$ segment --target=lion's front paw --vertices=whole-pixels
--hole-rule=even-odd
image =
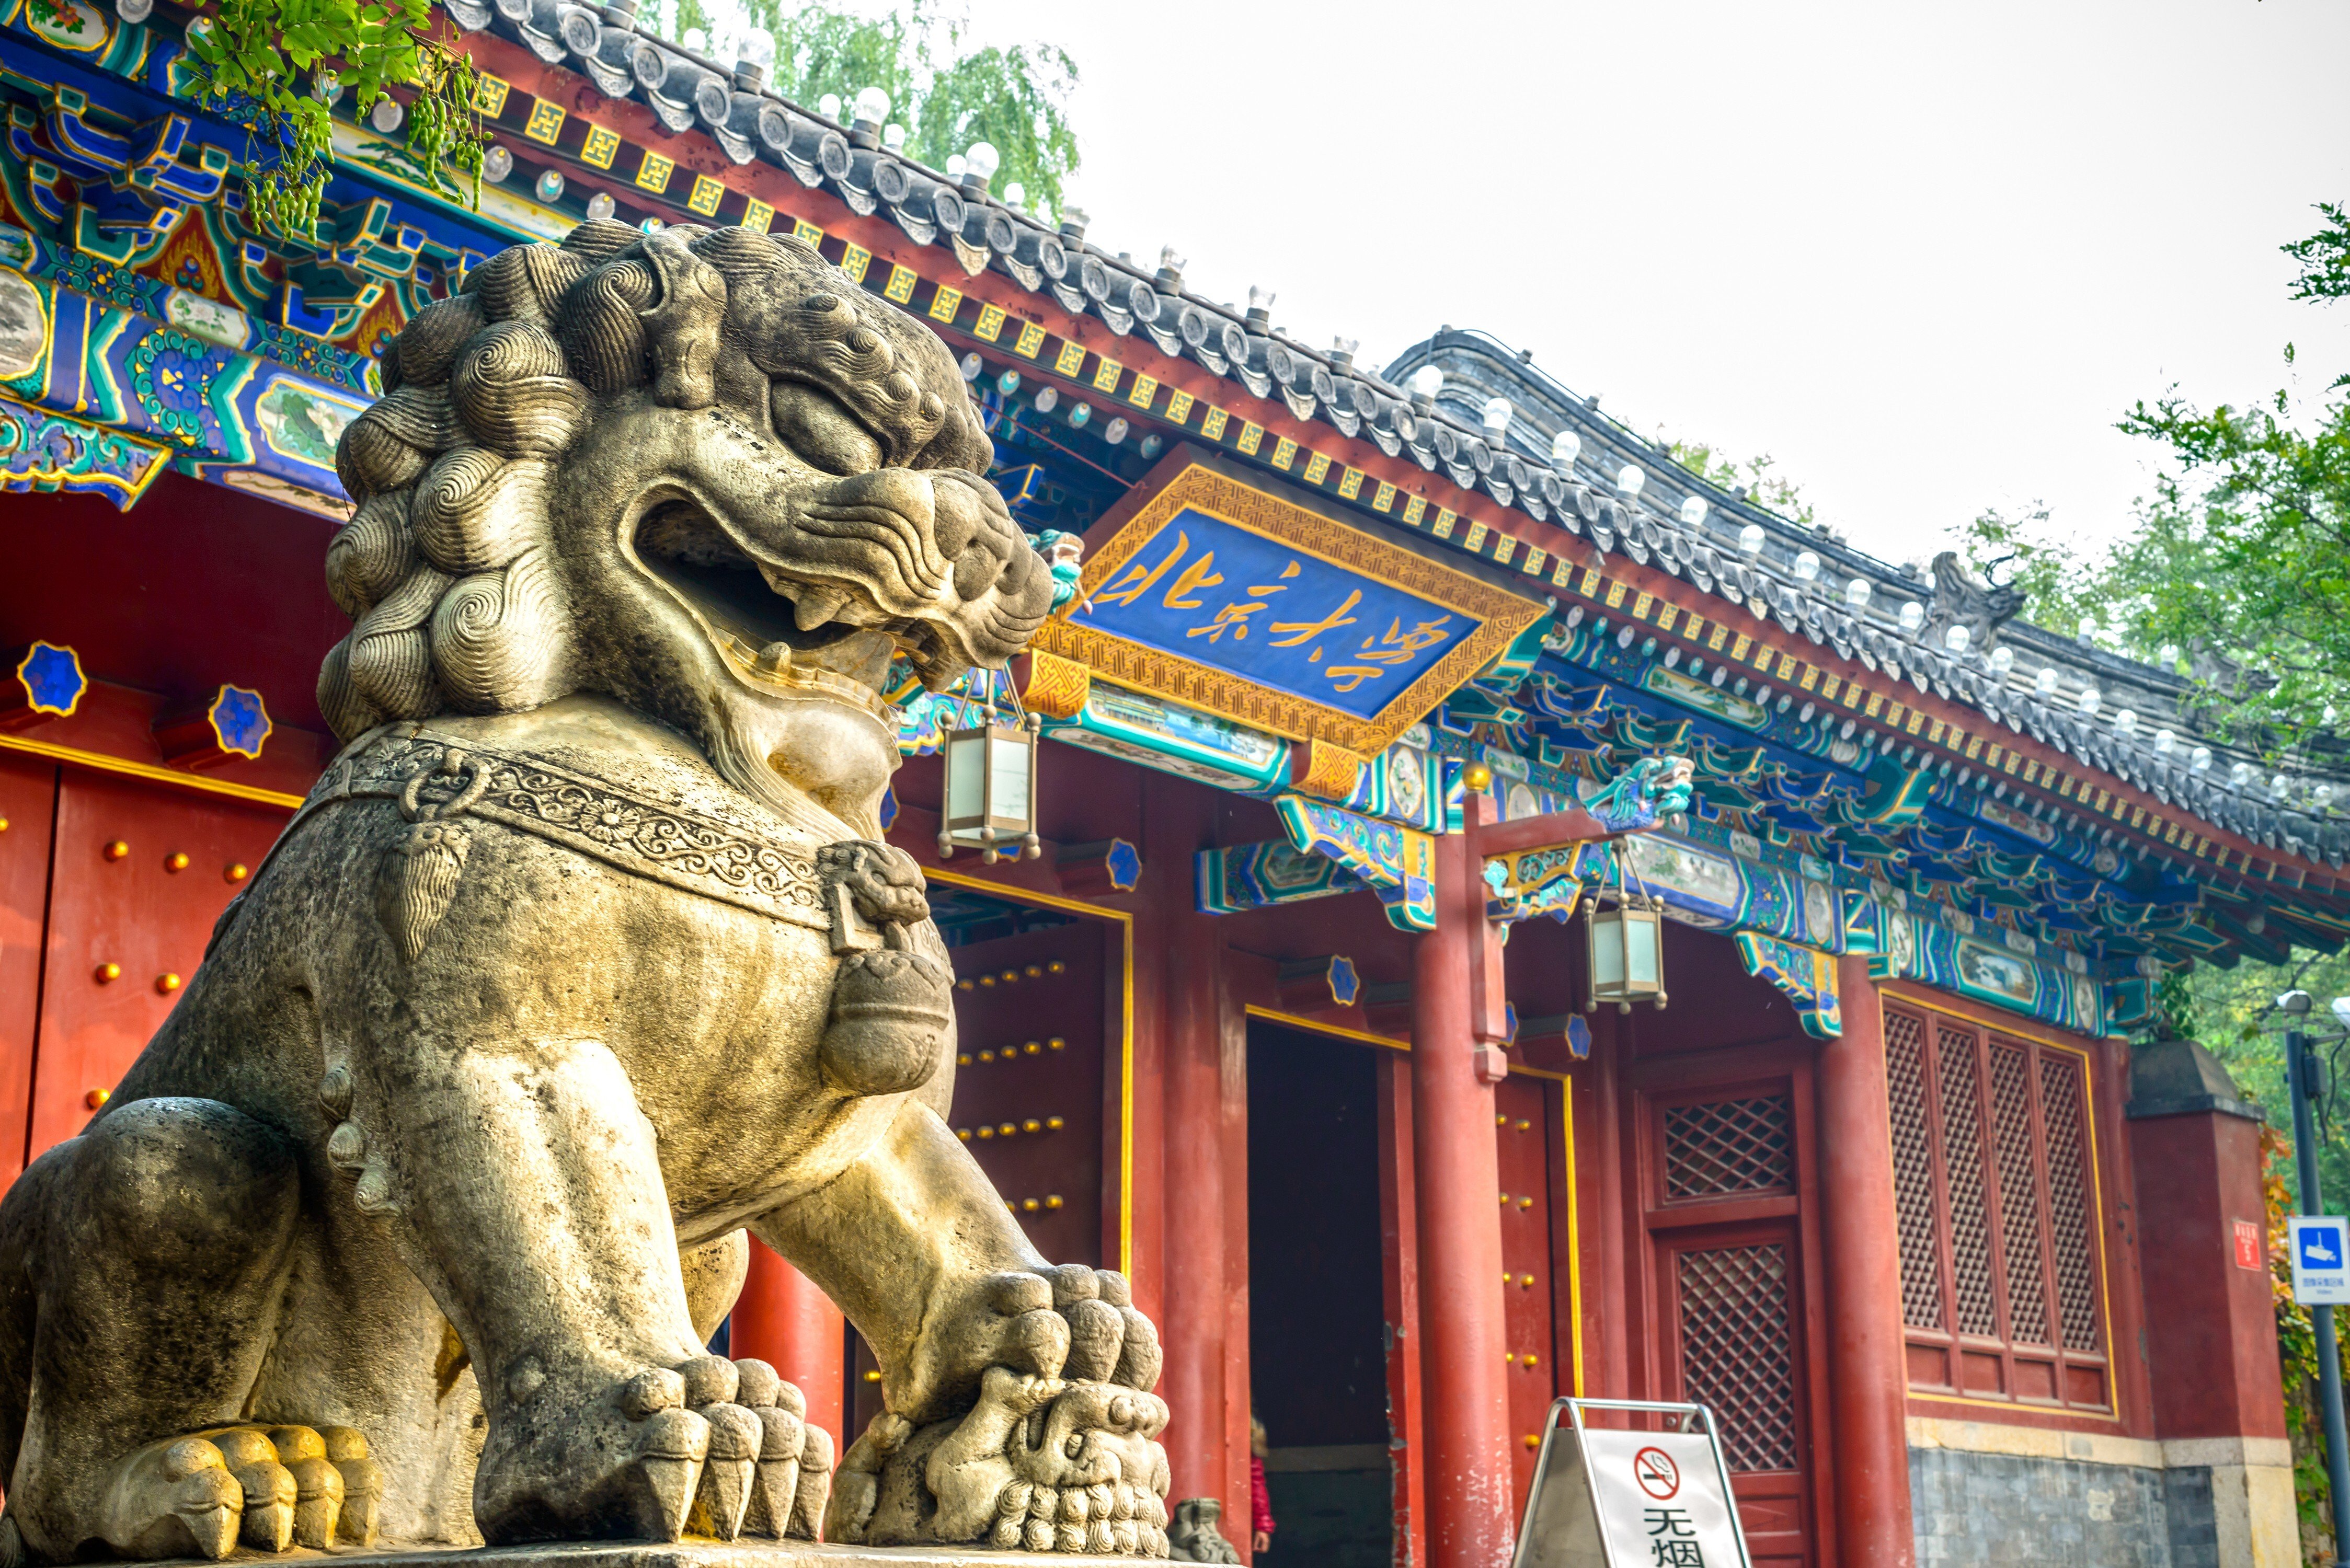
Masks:
[[[666,1539],[676,1539],[686,1531],[730,1541],[743,1535],[813,1537],[830,1487],[833,1454],[828,1434],[805,1421],[805,1397],[764,1362],[749,1358],[737,1362],[713,1355],[696,1358],[675,1371],[650,1370],[631,1381],[621,1396],[626,1413],[645,1422],[641,1466],[658,1501],[658,1520]],[[706,1436],[698,1477],[692,1475],[693,1423],[697,1417]]]
[[[920,1417],[931,1413],[941,1397],[984,1368],[1000,1366],[1049,1379],[1110,1382],[1145,1392],[1156,1386],[1164,1362],[1154,1325],[1132,1306],[1129,1285],[1122,1274],[1072,1264],[1035,1272],[1003,1272],[981,1280],[974,1310],[932,1332],[889,1386],[890,1403]]]
[[[1048,1271],[1055,1309],[1068,1322],[1070,1348],[1062,1374],[1070,1380],[1112,1383],[1145,1392],[1156,1387],[1164,1362],[1154,1324],[1132,1306],[1130,1286],[1122,1273],[1069,1263]]]
[[[830,1435],[822,1428],[806,1420],[805,1397],[764,1362],[746,1357],[734,1363],[741,1374],[739,1402],[759,1418],[762,1429],[759,1455],[741,1529],[744,1535],[816,1539],[831,1488],[834,1455]]]
[[[983,1377],[981,1406],[996,1406],[1012,1417],[1025,1417],[1045,1407],[1063,1393],[1067,1385],[1056,1378],[1037,1376],[1005,1366],[990,1367]]]

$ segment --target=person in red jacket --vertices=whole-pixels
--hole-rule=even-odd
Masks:
[[[1252,1411],[1250,1418],[1252,1543],[1253,1556],[1269,1551],[1275,1523],[1271,1511],[1264,1468],[1269,1441],[1263,1426]]]

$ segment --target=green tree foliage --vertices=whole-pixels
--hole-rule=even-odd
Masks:
[[[2170,462],[2126,535],[2108,548],[2083,553],[2052,532],[2044,511],[2012,519],[1990,512],[1961,532],[1961,545],[1977,572],[2000,566],[2030,594],[2029,619],[2064,630],[2089,618],[2116,649],[2154,663],[2170,648],[2192,680],[2202,722],[2222,738],[2275,758],[2314,739],[2350,706],[2350,374],[2310,397],[2282,389],[2256,404],[2201,407],[2174,392],[2132,408],[2118,427],[2166,447]],[[2300,265],[2293,297],[2323,303],[2350,297],[2350,212],[2326,203],[2321,233],[2282,247]]]
[[[1752,500],[1783,517],[1807,526],[1815,524],[1814,508],[1794,483],[1775,472],[1775,460],[1767,453],[1743,460],[1734,458],[1707,443],[1679,441],[1660,434],[1658,441],[1677,463],[1721,488],[1746,493]]]
[[[1994,506],[1957,530],[1954,542],[1967,568],[1981,580],[2015,587],[2026,595],[2026,618],[2045,628],[2069,632],[2103,604],[2084,597],[2085,565],[2054,531],[2048,508],[2037,502],[2012,514]]]
[[[258,225],[298,237],[313,237],[333,155],[330,109],[326,90],[338,86],[362,117],[395,86],[416,89],[406,113],[407,142],[429,179],[437,181],[444,162],[474,177],[476,200],[484,145],[473,105],[479,77],[471,60],[435,36],[430,0],[224,0],[214,14],[191,26],[188,36],[212,104],[252,131],[253,147],[241,171],[247,179],[248,217]]]
[[[2294,284],[2293,298],[2303,300],[2323,300],[2350,297],[2350,211],[2338,203],[2319,203],[2318,210],[2326,224],[2316,235],[2286,244],[2282,250],[2298,263],[2302,270]]]
[[[731,41],[744,26],[766,26],[777,39],[775,83],[785,95],[810,106],[829,93],[850,104],[864,88],[878,88],[890,95],[893,119],[906,127],[908,154],[936,170],[983,140],[996,148],[1001,161],[991,187],[999,196],[1018,183],[1032,211],[1059,211],[1081,159],[1066,105],[1078,79],[1078,66],[1065,50],[1046,43],[972,47],[966,20],[941,15],[934,0],[916,0],[903,10],[876,16],[815,5],[788,8],[778,0],[750,0],[745,8],[730,0],[680,0],[677,27],[705,29],[716,42]]]
[[[2284,1043],[2274,999],[2293,989],[2308,991],[2316,1002],[2307,1029],[2319,1056],[2350,1075],[2350,1046],[2327,1008],[2334,998],[2350,993],[2350,951],[2326,956],[2302,949],[2281,965],[2245,961],[2230,970],[2203,964],[2176,981],[2185,993],[2181,1032],[2196,1039],[2221,1061],[2248,1099],[2262,1107],[2270,1125],[2290,1138],[2292,1119],[2286,1084]],[[2350,1091],[2328,1094],[2317,1122],[2321,1182],[2329,1204],[2337,1211],[2350,1201]]]

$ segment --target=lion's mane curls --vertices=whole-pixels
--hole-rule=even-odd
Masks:
[[[762,368],[818,380],[857,407],[885,437],[893,462],[986,471],[991,448],[942,356],[922,352],[918,324],[847,307],[854,286],[797,238],[680,225],[650,237],[624,223],[589,220],[558,245],[515,245],[473,270],[460,294],[424,309],[385,348],[385,396],[347,428],[338,447],[338,473],[358,507],[327,553],[329,592],[356,624],[322,667],[318,698],[328,721],[344,742],[388,720],[529,710],[571,690],[571,614],[556,562],[546,503],[563,453],[590,418],[596,400],[651,382],[663,400],[704,399],[722,321],[731,314]],[[699,305],[661,321],[654,307],[681,287]]]

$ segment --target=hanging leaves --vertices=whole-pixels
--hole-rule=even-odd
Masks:
[[[358,115],[365,118],[397,88],[414,89],[405,111],[408,147],[430,180],[438,181],[443,164],[472,175],[477,204],[484,143],[473,103],[480,75],[471,60],[434,34],[430,0],[223,0],[218,12],[190,26],[189,43],[203,73],[205,103],[247,129],[249,151],[239,171],[246,183],[248,221],[293,238],[314,239],[334,153],[331,105],[347,92]]]

